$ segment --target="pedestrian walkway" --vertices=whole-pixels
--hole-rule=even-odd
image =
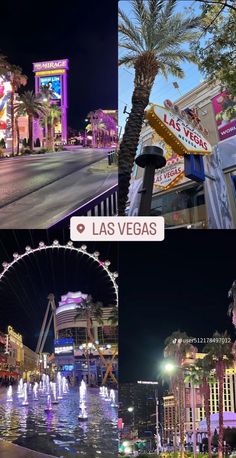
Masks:
[[[37,452],[17,445],[11,443],[6,441],[0,440],[0,457],[3,458],[53,458],[52,455],[49,455]]]

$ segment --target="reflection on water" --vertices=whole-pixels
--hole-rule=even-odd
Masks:
[[[51,412],[45,414],[46,401],[46,397],[40,397],[38,401],[29,400],[29,406],[21,406],[21,402],[14,394],[12,403],[7,403],[5,399],[0,401],[0,437],[4,439],[37,451],[53,455],[59,457],[76,457],[93,458],[102,457],[109,458],[117,456],[118,439],[117,426],[117,409],[103,399],[99,394],[99,389],[87,389],[87,399],[86,403],[88,415],[88,421],[83,422],[79,422],[78,418],[79,410],[79,394],[78,389],[73,389],[63,398],[59,404],[54,405]]]

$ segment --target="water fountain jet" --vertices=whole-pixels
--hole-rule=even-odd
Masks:
[[[7,402],[13,402],[12,390],[12,386],[11,384],[7,390]]]

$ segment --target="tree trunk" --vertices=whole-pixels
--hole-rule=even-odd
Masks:
[[[137,60],[135,64],[135,71],[134,90],[132,98],[132,107],[125,128],[124,134],[120,146],[118,162],[119,174],[119,186],[118,209],[118,213],[120,216],[124,216],[128,198],[129,186],[140,135],[144,119],[145,109],[149,102],[150,93],[158,71],[158,65],[154,55],[150,52],[145,52]]]
[[[211,441],[212,443],[211,428],[210,409],[209,403],[210,399],[210,387],[206,379],[205,379],[203,383],[204,399],[204,407],[206,419],[207,428],[208,444],[208,457],[211,458],[212,458]]]
[[[219,361],[218,364],[218,368],[217,373],[218,371],[219,389],[219,430],[218,449],[218,457],[221,458],[223,457],[223,399],[224,379],[224,365],[223,361]]]
[[[28,117],[28,121],[29,137],[29,146],[31,151],[33,151],[34,147],[33,142],[33,117],[29,115]]]
[[[19,151],[20,137],[19,127],[18,123],[18,119],[16,116],[15,121],[16,130],[17,142],[17,155],[19,155]]]
[[[88,372],[88,386],[90,386],[90,357],[88,347],[88,333],[86,329],[86,357]]]
[[[53,151],[53,129],[51,121],[49,123],[48,121],[47,128],[47,148],[52,151]]]
[[[180,374],[179,379],[179,417],[180,425],[179,423],[180,431],[180,458],[184,458],[185,446],[185,417],[184,398],[184,383],[182,374]]]
[[[14,157],[15,147],[15,128],[14,111],[14,91],[12,86],[11,99],[11,119],[12,137],[12,154]]]
[[[193,450],[194,458],[196,458],[196,453],[197,439],[196,422],[196,403],[195,388],[193,382],[191,383],[192,399],[192,413],[193,431]]]

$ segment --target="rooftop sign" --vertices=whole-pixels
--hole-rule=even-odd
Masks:
[[[166,101],[165,107],[157,105],[152,105],[150,109],[146,112],[146,116],[152,128],[163,138],[165,142],[173,148],[174,152],[181,156],[185,154],[195,154],[206,155],[212,153],[212,148],[209,142],[205,138],[200,129],[200,125],[195,126],[189,119],[188,115],[176,109],[170,101]]]
[[[60,60],[57,60],[41,62],[33,63],[33,71],[35,72],[48,70],[67,69],[68,69],[68,59],[64,59]]]

